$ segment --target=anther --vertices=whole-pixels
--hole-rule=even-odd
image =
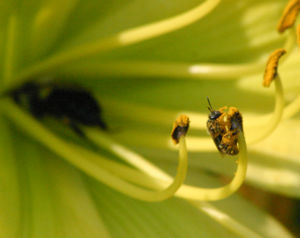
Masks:
[[[297,37],[297,41],[299,49],[300,47],[300,23],[297,27],[296,31]]]
[[[172,141],[175,143],[173,144],[178,144],[181,136],[185,136],[189,128],[189,122],[190,124],[189,117],[185,115],[180,115],[176,120],[173,125],[173,128],[171,133]]]
[[[279,33],[283,33],[284,31],[292,26],[296,20],[296,18],[300,10],[300,0],[290,0],[286,7],[285,8],[278,24],[277,29]]]
[[[281,56],[282,56],[287,52],[283,49],[277,49],[271,54],[267,62],[267,63],[264,75],[263,86],[265,87],[269,87],[271,83],[276,77],[278,73],[277,71],[278,65],[279,60]]]

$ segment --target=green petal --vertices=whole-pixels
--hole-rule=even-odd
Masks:
[[[221,214],[230,214],[230,219],[237,222],[237,223],[224,219],[217,220],[218,216],[216,215],[215,219],[229,229],[235,230],[233,231],[237,233],[241,231],[245,233],[243,235],[252,234],[252,236],[271,237],[293,237],[286,229],[283,225],[282,225],[276,220],[265,212],[266,211],[261,210],[240,196],[236,194],[223,200],[212,203],[210,204],[216,208],[216,213],[217,215],[218,210]],[[206,187],[220,187],[220,179],[211,173],[202,168],[192,167],[189,171],[188,177],[186,182],[193,185],[197,186]],[[176,166],[173,161],[167,161],[158,160],[161,162],[158,162],[159,166],[163,168],[171,173],[175,170]],[[192,158],[189,160],[198,159],[199,161],[199,158]]]
[[[13,138],[10,130],[9,129],[9,124],[0,116],[0,158],[1,162],[0,171],[0,206],[2,217],[0,220],[0,236],[3,237],[15,238],[19,237],[18,230],[19,225],[20,221],[20,202],[21,200],[20,187],[18,175],[18,169],[16,165],[16,156],[13,147]],[[5,219],[2,218],[5,217]]]
[[[297,129],[300,123],[299,119],[292,120],[289,120],[282,122],[273,134],[265,140],[254,146],[253,147],[254,152],[251,160],[251,164],[249,166],[249,171],[248,175],[249,181],[258,186],[269,190],[289,196],[300,197],[300,173],[299,175],[300,167],[299,156],[300,152],[299,145],[300,136]],[[258,178],[257,174],[262,174]]]
[[[28,37],[27,53],[26,57],[32,60],[34,60],[48,53],[49,55],[49,49],[53,50],[57,48],[56,43],[60,39],[62,34],[65,30],[67,26],[67,22],[76,5],[78,4],[78,0],[67,0],[62,2],[58,0],[50,1],[41,1],[36,9],[34,6],[33,10],[28,17],[29,19],[29,25],[26,30],[29,32]],[[22,8],[27,10],[27,7]],[[23,33],[26,35],[26,32]]]
[[[44,238],[51,237],[68,237],[72,238],[79,237],[104,237],[111,237],[107,231],[82,181],[81,180],[80,173],[71,166],[63,162],[58,158],[43,149],[35,143],[33,143],[25,137],[21,136],[15,141],[18,146],[19,156],[18,165],[22,188],[21,192],[22,202],[20,234],[18,237],[23,237],[38,238],[42,234]]]
[[[34,143],[29,139],[14,131],[15,144],[15,148],[18,158],[17,163],[21,189],[20,194],[22,198],[21,208],[20,212],[21,216],[21,221],[19,229],[19,237],[23,237],[38,238],[42,233],[45,238],[56,237],[62,237],[62,235],[59,231],[59,224],[57,221],[56,207],[53,198],[53,188],[50,183],[48,174],[41,155],[38,145]]]
[[[215,206],[221,210],[226,213],[230,213],[232,218],[235,219],[246,226],[251,230],[258,234],[262,237],[294,237],[285,227],[272,217],[265,212],[254,205],[250,203],[246,200],[237,195],[233,195],[230,199],[226,199],[222,201],[216,203]]]
[[[89,238],[97,237],[110,238],[111,236],[106,226],[102,220],[102,214],[97,212],[97,209],[81,177],[81,173],[68,164],[62,161],[55,156],[51,155],[45,162],[46,166],[48,167],[51,178],[51,182],[56,185],[54,189],[54,192],[56,200],[56,207],[59,211],[58,213],[60,221],[59,227],[60,225],[66,237],[75,238],[85,237]]]
[[[94,198],[98,208],[111,232],[114,237],[161,237],[165,238],[170,237],[199,237],[199,235],[206,237],[237,237],[219,225],[210,218],[199,212],[194,208],[185,202],[176,199],[172,199],[161,203],[147,203],[134,200],[116,192],[100,184],[90,180],[88,180],[92,195]]]

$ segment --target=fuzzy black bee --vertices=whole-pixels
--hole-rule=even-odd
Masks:
[[[213,109],[208,98],[209,107],[208,108],[210,112],[207,123],[207,127],[210,134],[218,150],[223,154],[231,155],[235,155],[239,153],[238,142],[238,132],[243,131],[242,124],[242,117],[240,113],[237,108],[233,107],[223,107],[217,110],[213,110]]]
[[[40,85],[33,82],[29,82],[11,92],[12,97],[17,104],[27,107],[33,116],[40,119],[45,116],[50,116],[61,120],[72,128],[79,136],[84,136],[84,134],[78,125],[95,126],[99,127],[105,131],[108,128],[101,117],[101,109],[98,103],[91,93],[84,89],[79,87],[70,86],[54,84],[52,85]]]

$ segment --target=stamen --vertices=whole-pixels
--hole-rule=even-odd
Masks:
[[[105,75],[110,76],[119,76],[142,77],[166,77],[181,80],[191,79],[198,80],[206,80],[210,79],[227,80],[237,79],[244,76],[256,74],[260,72],[264,69],[265,63],[263,62],[257,62],[241,64],[227,64],[201,63],[195,64],[180,62],[138,61],[116,61],[112,62],[93,62],[76,64],[64,67],[60,72],[64,74],[69,73],[86,76],[101,76]]]
[[[144,179],[140,178],[141,179],[136,180],[137,177],[132,177],[126,176],[125,180],[126,179],[134,183],[136,183],[153,188],[153,187],[164,185],[171,181],[171,177],[167,174],[153,165],[149,162],[139,155],[120,145],[106,137],[106,135],[99,131],[99,132],[90,129],[86,129],[85,134],[95,143],[101,147],[106,149],[115,154],[120,158],[133,165],[133,166],[146,173],[145,178],[146,183],[143,183]],[[239,151],[238,167],[234,177],[230,184],[224,186],[220,188],[211,189],[194,187],[195,186],[182,185],[176,193],[177,196],[189,199],[196,200],[217,200],[222,199],[229,196],[237,190],[243,182],[245,177],[247,166],[247,151],[246,144],[243,133],[240,131],[238,138]],[[156,183],[149,183],[149,176],[157,179]],[[141,176],[141,174],[137,173],[136,176]]]
[[[159,132],[155,132],[143,130],[136,129],[132,128],[127,128],[129,129],[124,130],[117,133],[112,133],[110,136],[113,140],[120,141],[124,142],[125,145],[136,147],[147,147],[153,149],[165,149],[169,147],[171,147],[171,149],[177,150],[177,148],[174,148],[174,144],[170,141],[169,135],[167,133]],[[151,127],[151,125],[148,126]],[[130,138],[130,140],[127,139]]]
[[[238,167],[234,178],[231,183],[220,188],[212,189],[193,187],[195,186],[183,185],[176,193],[176,195],[183,198],[197,200],[217,200],[222,199],[230,195],[236,191],[240,186],[242,184],[245,177],[247,166],[247,159],[246,144],[244,139],[238,138],[241,140],[240,149],[240,156],[238,160]],[[130,168],[115,163],[116,168],[109,167],[115,171],[123,170],[122,177],[123,178],[134,183],[152,188],[165,187],[166,184],[169,183],[170,179],[165,179],[159,178],[160,176],[156,175],[154,176],[155,180],[149,181],[149,175],[143,174],[137,171],[131,171],[131,177],[129,173]],[[104,162],[107,163],[114,163],[112,162]]]
[[[196,200],[207,201],[218,200],[223,199],[229,196],[233,193],[240,187],[244,180],[246,175],[247,167],[247,149],[246,144],[243,133],[240,131],[238,141],[239,139],[239,156],[237,170],[233,179],[230,183],[220,188],[202,188],[186,185],[182,185],[176,193],[176,197],[177,196],[191,200]],[[157,173],[153,173],[147,175],[137,171],[132,171],[131,176],[128,176],[128,169],[131,169],[123,166],[121,169],[125,172],[120,176],[125,179],[134,183],[148,187],[152,188],[165,187],[166,184],[170,182],[170,178],[165,176],[161,176]],[[121,165],[114,165],[119,167],[109,167],[115,171],[120,170]],[[153,180],[149,182],[149,176],[153,176]]]
[[[99,100],[103,106],[108,105],[110,106],[104,108],[108,115],[121,117],[123,119],[127,119],[134,122],[142,122],[145,124],[158,125],[162,125],[169,126],[170,122],[167,118],[174,118],[178,116],[178,112],[174,110],[174,111],[166,109],[162,109],[146,105],[140,104],[133,102],[127,102],[123,100],[117,100],[111,97],[106,98],[101,96]]]
[[[160,189],[164,188],[158,179],[156,180],[148,176],[143,173],[123,165],[107,159],[105,160],[98,154],[92,154],[97,157],[94,158],[95,165],[93,166],[108,169],[114,167],[115,169],[109,171],[115,171],[115,174],[122,174],[122,178],[131,178],[127,181],[135,181],[136,183],[144,186],[147,182],[149,188],[156,189]],[[188,201],[195,205],[200,210],[206,213],[215,219],[220,223],[226,226],[226,227],[230,227],[234,230],[236,230],[236,224],[231,224],[236,221],[229,217],[225,219],[219,215],[223,212],[219,210],[208,204],[202,202],[198,203],[195,201]],[[74,146],[75,152],[81,153],[75,150],[78,149],[78,146]],[[243,234],[248,234],[242,229]],[[90,159],[87,155],[85,159]],[[240,228],[238,224],[239,232],[241,227]],[[168,183],[172,180],[171,180],[166,182]],[[231,227],[234,226],[234,229]],[[208,208],[210,209],[208,212]]]
[[[155,179],[150,177],[143,173],[124,165],[103,158],[99,155],[85,149],[77,146],[75,150],[85,158],[85,159],[92,160],[94,165],[95,166],[102,169],[104,168],[112,172],[116,176],[120,178],[121,184],[108,184],[112,187],[117,190],[137,199],[152,202],[165,200],[173,196],[175,193],[183,183],[186,176],[187,168],[187,151],[184,136],[180,140],[179,159],[179,163],[176,176],[169,182],[164,187],[158,186],[154,186],[156,183]],[[151,191],[143,189],[127,183],[121,179],[126,179],[126,180],[142,186],[147,187],[154,189],[161,189],[158,191]],[[118,180],[118,178],[113,178],[114,180]]]
[[[298,46],[300,49],[300,24],[299,24],[296,29],[297,41]]]
[[[71,14],[77,4],[77,0],[71,0],[69,1],[61,1],[59,5],[54,2],[50,1],[46,1],[40,4],[38,9],[32,15],[31,23],[26,30],[30,33],[27,48],[27,53],[29,59],[33,62],[37,60],[49,50],[57,41],[58,36],[63,30],[66,26],[67,21],[68,21]],[[40,47],[35,47],[38,45]]]
[[[156,178],[154,178],[146,174],[124,165],[113,161],[108,159],[101,158],[98,154],[93,154],[96,156],[95,159],[97,166],[107,169],[116,175],[120,175],[120,177],[136,184],[153,189],[163,189],[167,183],[171,182],[171,178],[169,181],[163,180]],[[208,215],[224,226],[229,227],[239,235],[247,234],[247,236],[252,237],[256,237],[252,231],[245,227],[237,221],[230,217],[227,217],[225,213],[221,210],[205,202],[201,201],[189,200],[188,202],[190,203],[202,212],[206,213]]]
[[[236,172],[232,181],[228,184],[222,187],[210,189],[211,188],[199,188],[192,186],[187,185],[183,185],[177,192],[178,196],[194,200],[203,200],[208,201],[224,199],[234,193],[242,184],[245,179],[247,168],[247,164],[248,160],[247,155],[247,148],[244,136],[242,131],[239,131],[238,135],[239,155],[237,162],[238,163]]]
[[[105,149],[116,155],[121,159],[132,165],[142,171],[154,177],[158,177],[166,179],[170,179],[171,177],[161,170],[137,153],[114,141],[110,138],[104,133],[100,131],[92,130],[89,128],[85,128],[84,132],[87,137],[88,138],[93,142],[100,147]]]
[[[100,147],[105,149],[116,155],[120,158],[133,165],[140,170],[155,177],[159,176],[160,177],[166,179],[170,179],[170,176],[163,172],[140,155],[130,150],[114,141],[110,138],[104,133],[98,130],[94,130],[90,128],[85,128],[84,132],[87,137],[93,142]],[[186,153],[185,137],[183,133],[179,133],[180,135],[180,140],[178,137],[180,144],[180,150],[182,154]],[[175,121],[179,121],[183,120],[183,124],[179,123],[185,127],[184,132],[188,129],[189,124],[189,117],[182,115]]]
[[[254,136],[249,137],[248,142],[250,144],[256,143],[264,139],[272,133],[278,125],[283,115],[284,105],[284,97],[282,85],[278,71],[277,73],[278,62],[280,58],[285,52],[286,51],[282,49],[278,49],[273,52],[269,58],[266,68],[264,77],[263,86],[268,87],[269,87],[272,81],[275,81],[275,91],[276,89],[275,96],[275,109],[273,114],[269,122],[257,133],[256,132]]]
[[[85,76],[93,76],[91,77],[99,76],[103,77],[103,75],[112,76],[148,77],[165,77],[183,80],[187,79],[204,80],[212,79],[219,80],[227,80],[238,79],[242,77],[259,73],[265,68],[265,62],[260,60],[260,61],[241,64],[203,63],[192,64],[181,62],[174,62],[144,61],[140,60],[138,61],[132,61],[94,62],[75,64],[60,69],[60,73],[67,74],[71,73],[73,74]],[[284,48],[288,53],[281,58],[281,62],[283,62],[287,59],[295,45],[295,35],[293,31],[290,31],[286,38],[283,49]]]
[[[149,131],[144,131],[132,129],[128,129],[125,131],[121,131],[118,133],[114,133],[110,136],[115,140],[120,141],[124,141],[125,144],[129,146],[140,147],[140,146],[155,149],[165,149],[176,150],[172,141],[170,141],[168,137],[163,133],[157,133]],[[192,152],[210,152],[215,151],[215,146],[211,143],[211,139],[206,136],[201,137],[199,136],[190,136],[186,138],[188,146],[188,150]],[[206,119],[202,122],[205,124]],[[127,139],[130,135],[130,140]],[[143,140],[140,139],[143,138]],[[99,132],[94,132],[97,133]]]
[[[290,104],[286,106],[284,110],[283,119],[287,119],[293,117],[298,111],[299,113],[300,107],[300,96],[297,96]],[[299,24],[296,29],[297,41],[298,46],[300,49],[300,24]]]
[[[180,115],[174,123],[173,128],[171,133],[171,137],[174,144],[178,144],[181,137],[186,135],[187,132],[189,128],[189,118],[185,115]]]
[[[290,104],[286,106],[284,110],[283,119],[285,119],[285,120],[290,118],[297,114],[300,110],[300,96],[297,96]]]
[[[297,16],[300,10],[300,0],[290,0],[286,7],[285,8],[283,13],[278,24],[277,29],[279,33],[282,33],[287,29],[294,25]]]
[[[265,87],[269,87],[272,81],[276,78],[278,73],[277,72],[278,63],[281,56],[282,56],[287,52],[283,49],[277,49],[271,54],[268,60],[267,65],[265,71],[263,85]]]
[[[180,137],[179,142],[180,146],[179,151],[179,160],[178,171],[173,181],[166,189],[159,191],[149,191],[131,184],[113,175],[99,166],[97,167],[92,159],[95,158],[94,153],[69,142],[64,141],[57,137],[7,99],[5,99],[0,102],[0,107],[3,114],[11,119],[26,132],[55,153],[59,155],[76,167],[103,183],[114,188],[115,189],[134,198],[146,201],[161,201],[169,198],[174,195],[174,194],[183,183],[187,172],[187,151],[184,134]]]
[[[110,171],[116,175],[118,175],[122,178],[139,185],[153,189],[163,189],[167,183],[171,182],[171,178],[169,181],[163,180],[156,178],[154,178],[146,174],[124,165],[113,161],[108,159],[104,159],[97,154],[93,154],[96,156],[94,159],[97,165]],[[256,237],[254,233],[250,230],[242,225],[237,221],[230,217],[226,217],[226,214],[222,211],[207,203],[202,201],[201,202],[193,200],[188,201],[188,202],[217,221],[223,225],[227,227],[234,227],[234,231],[239,235],[247,234],[250,237]]]
[[[215,151],[215,147],[211,142],[211,138],[207,137],[197,137],[189,136],[189,138],[187,138],[187,142],[189,151],[194,152],[211,152]]]
[[[168,126],[169,122],[168,118],[172,118],[177,117],[182,114],[187,114],[193,123],[192,126],[195,130],[196,129],[206,130],[206,126],[205,123],[207,119],[207,114],[199,113],[192,111],[185,111],[179,112],[174,110],[162,109],[131,102],[127,102],[119,100],[116,100],[111,97],[109,98],[102,97],[98,99],[104,105],[109,105],[109,107],[106,107],[107,114],[114,116],[120,116],[131,121],[138,122],[148,123],[152,125],[163,125]],[[158,115],[154,117],[153,115]]]
[[[3,84],[6,86],[11,79],[15,64],[15,45],[17,37],[17,19],[14,15],[9,18],[7,29],[6,45],[5,50],[5,57],[3,71]]]
[[[296,45],[296,36],[294,30],[294,26],[292,29],[288,31],[285,42],[282,48],[283,50],[284,48],[286,52],[280,59],[282,65],[289,57],[293,51]]]
[[[184,27],[196,21],[205,16],[213,10],[220,2],[220,0],[209,0],[211,1],[206,1],[193,9],[182,14],[160,21],[133,29],[128,30],[119,34],[119,40],[124,44],[130,44],[162,35],[176,30]]]
[[[207,0],[196,7],[182,14],[146,25],[127,30],[110,37],[103,39],[84,45],[79,46],[54,55],[47,59],[31,67],[24,71],[14,79],[14,84],[10,85],[10,87],[15,87],[23,82],[27,79],[46,71],[86,57],[94,55],[117,48],[122,47],[143,41],[165,34],[172,32],[189,25],[202,18],[208,14],[218,5],[221,0]]]
[[[262,237],[260,233],[256,230],[251,229],[247,226],[240,220],[231,216],[230,216],[225,212],[209,203],[205,202],[194,201],[190,201],[191,204],[213,219],[218,222],[222,225],[227,228],[232,232],[238,237],[243,237],[260,238]]]
[[[159,201],[167,198],[173,195],[183,182],[186,174],[187,164],[187,152],[184,135],[187,130],[183,130],[184,133],[173,133],[180,142],[179,163],[178,172],[172,184],[163,191],[150,191],[134,186],[115,176],[100,167],[96,167],[94,162],[88,158],[93,158],[92,152],[87,150],[82,153],[77,145],[73,145],[58,138],[21,110],[11,102],[7,100],[2,100],[1,107],[5,115],[9,117],[29,134],[53,151],[58,154],[77,167],[98,180],[130,196],[147,201]],[[230,184],[218,189],[209,189],[195,188],[191,186],[187,186],[184,192],[183,196],[187,196],[191,199],[199,199],[214,200],[221,199],[231,194],[241,184],[241,180],[245,166],[244,161],[245,155],[244,151],[246,146],[239,136],[239,141],[241,156],[237,172],[236,176]],[[135,165],[140,164],[145,171],[153,170],[151,173],[156,172],[154,177],[161,176],[165,179],[170,179],[169,176],[162,172],[154,166],[142,159],[139,164],[139,157],[135,154],[117,145],[113,145],[104,138],[96,138],[105,141],[99,145],[110,151],[131,162]],[[181,116],[176,123],[175,129],[182,126],[187,127],[189,119],[185,116]],[[179,134],[182,134],[181,139],[177,138]],[[89,133],[86,133],[87,137],[91,138]],[[160,171],[159,174],[155,171]]]
[[[179,113],[175,111],[167,110],[166,109],[162,110],[157,108],[121,101],[116,101],[111,98],[110,99],[101,97],[101,99],[99,98],[103,105],[110,105],[106,109],[106,113],[113,116],[117,115],[134,122],[139,122],[148,123],[150,126],[155,125],[166,126],[169,124],[167,118],[173,118],[178,115],[185,114],[189,115],[189,117],[193,122],[192,129],[206,130],[206,126],[207,114],[203,114],[187,111]],[[173,145],[166,134],[149,131],[143,131],[133,128],[129,128],[125,131],[120,131],[111,135],[112,138],[119,141],[126,141],[126,145],[139,146],[145,146],[153,148],[168,148],[172,150],[175,149]],[[211,144],[211,139],[207,137],[201,137],[189,136],[187,139],[188,149],[193,152],[210,152],[215,151],[215,147]],[[93,136],[96,138],[106,136],[98,133],[93,130],[92,134],[99,134]],[[128,136],[130,136],[131,140],[127,140]],[[153,115],[157,115],[154,118]],[[143,137],[143,140],[139,139]]]

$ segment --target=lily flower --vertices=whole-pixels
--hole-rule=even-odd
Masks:
[[[0,139],[0,185],[1,237],[92,237],[287,237],[294,237],[280,222],[235,193],[243,182],[262,189],[291,197],[299,198],[300,184],[298,134],[299,120],[296,115],[300,108],[298,80],[300,56],[296,36],[294,24],[299,8],[299,1],[291,1],[285,9],[285,1],[229,1],[215,0],[193,1],[160,1],[110,2],[66,0],[65,1],[4,2],[0,10],[3,24],[0,31],[2,76],[0,82]],[[11,92],[33,81],[39,84],[54,82],[58,85],[73,84],[88,89],[99,104],[107,130],[78,124],[82,137],[54,117],[37,118],[27,109],[12,102]],[[237,107],[243,116],[244,127],[239,121],[236,140],[239,152],[237,156],[221,155],[206,131],[208,114],[206,97],[211,101],[211,112],[227,105]],[[227,184],[222,181],[224,177],[233,178]],[[265,69],[265,78],[265,88],[261,86]],[[275,28],[280,18],[279,33]],[[230,107],[225,116],[230,117]]]

